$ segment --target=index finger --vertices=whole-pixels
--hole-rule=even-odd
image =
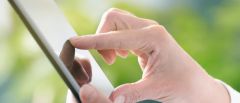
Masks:
[[[71,38],[70,41],[74,47],[81,49],[95,49],[100,50],[113,49],[130,50],[134,50],[139,48],[142,47],[143,44],[142,39],[140,36],[140,34],[144,33],[140,30],[127,30],[125,31],[117,31],[113,32],[101,33],[101,35],[93,35],[79,36]]]

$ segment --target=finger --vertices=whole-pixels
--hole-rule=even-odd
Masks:
[[[133,14],[127,11],[116,8],[111,8],[107,11],[115,11],[121,13],[130,15],[135,16]]]
[[[127,58],[128,55],[128,51],[126,50],[116,50],[117,55],[123,58]]]
[[[98,50],[99,54],[101,54],[107,64],[108,63],[110,65],[114,63],[116,59],[116,53],[114,49],[110,49],[108,50]]]
[[[134,29],[138,29],[143,28],[147,26],[154,25],[158,24],[158,23],[153,21],[153,20],[144,19],[137,17],[130,13],[126,11],[118,9],[113,8],[106,11],[102,17],[100,24],[97,31],[100,32],[106,32],[118,30]]]
[[[155,94],[153,90],[150,89],[153,89],[148,87],[151,87],[148,82],[149,81],[143,80],[135,83],[126,84],[119,87],[111,94],[110,99],[113,101],[118,101],[118,98],[124,98],[124,102],[121,103],[135,103],[143,100],[150,99],[155,99]]]
[[[82,102],[85,103],[111,103],[111,101],[106,97],[98,91],[92,86],[88,84],[86,84],[82,86],[80,93],[80,97]]]
[[[116,58],[116,53],[114,49],[109,49],[107,50],[98,50],[99,54],[101,54],[105,61],[106,62],[109,64],[113,64]],[[106,32],[113,31],[115,30],[115,26],[114,26],[110,24],[107,26],[106,24],[102,23],[100,23],[100,24],[96,33],[97,33],[97,34]]]
[[[145,31],[143,30],[129,30],[125,31],[119,31],[113,32],[103,33],[100,35],[89,35],[78,37],[74,37],[70,39],[70,40],[74,47],[81,49],[95,49],[100,50],[113,49],[130,50],[134,50],[139,49],[139,48],[144,46],[147,42],[146,41],[142,42],[143,38],[141,34],[144,34]]]
[[[106,13],[105,13],[102,18],[103,19],[101,20],[96,33],[97,33],[97,34],[111,31],[115,31],[116,30],[116,26],[112,23],[106,23],[106,22],[103,18],[105,18]],[[116,56],[116,53],[114,49],[110,49],[106,50],[98,50],[99,54],[101,54],[104,59],[106,63],[111,64],[113,64],[115,60]]]
[[[102,18],[99,27],[98,25],[97,33],[102,33],[111,31],[122,30],[134,28],[141,28],[150,25],[150,23],[146,20],[141,19],[126,11],[114,8],[112,8],[105,12]],[[124,58],[126,58],[128,53],[126,52],[116,51],[112,49],[108,50],[98,50],[98,52],[102,55],[104,59],[108,64],[112,64],[115,61],[116,57],[116,52],[120,56]],[[146,21],[148,22],[143,22]]]
[[[143,72],[147,64],[148,58],[149,57],[145,54],[140,55],[138,57],[138,61],[140,66],[142,70]]]
[[[119,28],[124,28],[120,26],[123,26],[119,24],[120,23],[116,21],[120,20],[117,18],[121,18],[124,15],[129,15],[133,16],[132,14],[126,11],[120,10],[121,9],[112,8],[108,10],[103,14],[103,15],[101,19],[100,23],[97,30],[97,33],[102,33],[106,32],[119,30]],[[123,20],[125,20],[124,18]],[[125,29],[127,29],[126,27]]]

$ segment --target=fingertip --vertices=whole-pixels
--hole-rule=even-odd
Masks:
[[[69,40],[72,45],[76,44],[77,39],[78,41],[79,36],[73,36],[75,37],[71,37]]]
[[[128,54],[122,55],[121,53],[119,56],[124,59],[126,59],[128,56]]]
[[[103,56],[104,61],[109,65],[111,65],[115,62],[115,58],[112,58],[108,56]]]
[[[113,103],[124,103],[126,98],[125,97],[124,95],[121,95],[121,93],[115,91],[115,92],[112,93],[109,98]]]
[[[80,97],[83,102],[87,102],[88,103],[89,101],[94,100],[97,96],[97,92],[92,86],[88,84],[84,84],[81,88],[80,93]]]
[[[116,53],[117,51],[117,55],[124,59],[126,59],[128,56],[128,51],[126,50],[117,50]]]
[[[116,55],[115,55],[113,56],[112,56],[105,58],[108,65],[110,65],[114,64],[114,63],[116,60]]]
[[[123,90],[121,85],[120,87],[117,87],[111,94],[109,98],[111,101],[115,101],[116,98],[121,95],[125,93],[123,93],[124,91],[123,92],[124,88]]]
[[[111,65],[115,62],[116,58],[116,54],[115,50],[99,50],[98,52],[100,53],[104,60],[108,65]]]
[[[77,39],[79,36],[74,36],[69,38],[70,41],[73,40]]]

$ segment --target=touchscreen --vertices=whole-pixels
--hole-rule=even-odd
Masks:
[[[48,49],[44,51],[51,52],[46,56],[50,56],[54,58],[54,61],[57,61],[61,67],[61,64],[67,68],[67,70],[64,69],[63,71],[69,71],[72,75],[79,86],[85,83],[90,83],[100,91],[107,96],[109,96],[113,89],[112,85],[103,72],[95,60],[92,56],[89,51],[83,50],[75,49],[68,40],[69,38],[77,35],[60,10],[54,0],[13,0],[15,4],[24,17],[26,22],[30,25],[31,29],[33,29],[29,31],[34,31],[33,36],[38,42],[40,46],[42,45]],[[88,59],[91,67],[91,69],[87,68],[84,68],[78,60],[78,59],[82,57]]]

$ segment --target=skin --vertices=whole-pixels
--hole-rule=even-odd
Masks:
[[[154,21],[137,17],[128,12],[117,9],[109,9],[103,16],[97,31],[96,35],[90,35],[73,37],[70,40],[74,47],[81,49],[96,49],[108,64],[113,64],[117,56],[126,58],[130,52],[137,57],[143,73],[142,75],[142,79],[134,83],[125,84],[118,87],[113,92],[110,97],[105,97],[92,86],[88,84],[86,84],[81,88],[80,97],[84,103],[134,103],[141,100],[150,99],[163,102],[164,103],[230,103],[230,97],[225,87],[205,72],[203,68],[189,55],[185,52],[163,26]],[[74,99],[69,92],[68,97],[68,103],[75,103]]]

